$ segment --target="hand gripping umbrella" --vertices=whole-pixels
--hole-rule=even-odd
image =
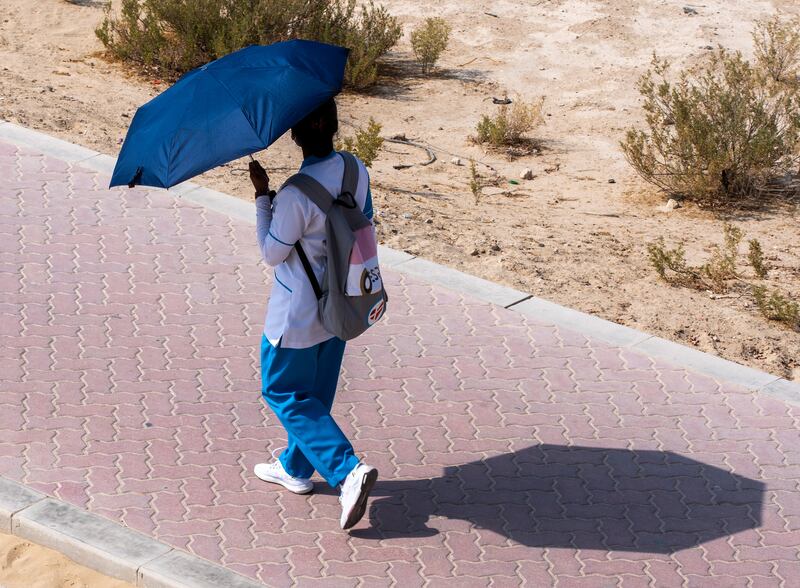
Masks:
[[[264,46],[251,46],[230,54],[186,74],[171,87],[138,109],[129,129],[115,167],[109,187],[142,185],[168,188],[217,166],[266,148],[320,105],[341,91],[348,49],[316,42],[295,40]]]

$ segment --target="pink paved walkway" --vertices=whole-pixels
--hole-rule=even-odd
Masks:
[[[534,586],[800,586],[800,433],[800,409],[554,327],[411,279],[387,271],[392,298],[388,320],[349,349],[336,414],[357,447],[382,473],[368,517],[350,536],[339,531],[336,495],[326,487],[309,498],[279,492],[253,478],[251,467],[283,443],[283,432],[260,402],[256,357],[269,277],[259,264],[252,227],[150,190],[105,191],[106,177],[0,142],[0,375],[0,474],[274,586],[304,585],[321,579],[329,585]]]

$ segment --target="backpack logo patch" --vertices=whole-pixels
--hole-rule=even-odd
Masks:
[[[371,326],[377,322],[383,315],[386,309],[385,300],[381,299],[370,311],[368,317],[368,325]]]
[[[362,296],[376,293],[382,290],[382,283],[377,254],[377,243],[375,239],[374,229],[372,225],[368,225],[354,232],[355,240],[351,251],[345,292],[347,296]]]

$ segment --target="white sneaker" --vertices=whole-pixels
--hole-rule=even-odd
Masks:
[[[270,463],[263,463],[257,464],[254,468],[254,472],[257,477],[264,481],[280,484],[290,491],[297,494],[307,494],[313,490],[313,483],[310,479],[293,477],[286,472],[281,462],[277,459]]]
[[[342,506],[342,511],[340,522],[342,529],[349,529],[359,522],[365,513],[368,496],[377,480],[378,472],[375,468],[359,463],[348,475],[342,484],[339,500]]]

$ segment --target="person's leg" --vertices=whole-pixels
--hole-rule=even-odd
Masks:
[[[340,502],[342,507],[340,519],[340,524],[343,529],[349,529],[359,522],[365,513],[368,497],[378,477],[378,473],[376,469],[360,462],[350,448],[346,462],[339,468],[342,473]],[[319,351],[317,359],[317,370],[314,387],[315,396],[324,404],[329,413],[332,406],[337,388],[345,346],[345,342],[337,338],[332,338],[319,346]]]
[[[312,349],[302,349],[294,350],[275,347],[262,334],[261,349],[261,362],[262,396],[269,406],[266,391],[272,387],[293,387],[298,390],[305,390],[312,389],[315,381],[317,353]],[[280,460],[287,474],[297,478],[310,478],[314,471],[314,467],[302,453],[288,430],[288,441],[286,449],[280,454]],[[304,365],[304,369],[292,371],[288,369],[292,362]]]
[[[337,391],[343,357],[347,343],[335,337],[321,344],[318,357],[316,379],[314,387],[315,393],[330,414]],[[351,445],[348,440],[349,450],[346,455],[346,459],[339,469],[342,479],[359,464],[359,460],[356,456]]]
[[[316,368],[316,375],[312,390],[313,395],[320,400],[329,412],[332,408],[338,384],[342,361],[346,343],[335,337],[317,346]],[[294,439],[290,436],[287,447],[280,455],[280,460],[287,472],[295,477],[310,478],[315,470]],[[357,459],[352,462],[352,468],[357,464]]]
[[[332,408],[338,384],[346,343],[337,337],[333,337],[319,346],[317,368],[314,388],[316,395],[329,410]]]
[[[333,488],[339,485],[358,461],[355,457],[352,447],[329,413],[329,404],[318,398],[315,391],[320,355],[327,360],[331,355],[326,348],[318,346],[307,349],[292,349],[274,348],[267,342],[262,354],[262,387],[264,399],[272,409],[287,431],[291,441],[308,461],[313,469],[317,470]],[[283,464],[285,468],[294,468],[297,454],[296,449]],[[305,477],[306,471],[287,469],[287,473],[296,477]],[[330,361],[325,368],[330,373]]]
[[[297,443],[290,433],[288,436],[287,447],[283,450],[279,456],[279,460],[283,466],[285,471],[294,477],[306,479],[310,478],[314,472],[314,468],[310,461],[305,456]]]

